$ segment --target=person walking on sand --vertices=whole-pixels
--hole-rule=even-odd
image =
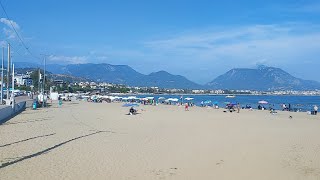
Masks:
[[[317,115],[318,107],[317,105],[314,105],[314,114]]]
[[[189,111],[188,107],[189,107],[188,103],[185,103],[185,111]]]
[[[240,107],[241,109],[240,103],[237,103],[237,113],[241,112],[240,111]]]

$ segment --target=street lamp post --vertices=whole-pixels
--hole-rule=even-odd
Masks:
[[[9,93],[10,79],[10,45],[8,42],[8,59],[7,74],[7,98],[5,99],[9,100],[9,96],[10,92]]]

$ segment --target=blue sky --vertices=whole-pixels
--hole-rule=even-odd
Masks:
[[[33,0],[24,1],[12,0],[1,0],[8,14],[10,19],[0,9],[0,39],[2,46],[8,40],[13,46],[13,61],[42,62],[37,58],[41,54],[48,54],[49,63],[63,64],[74,63],[97,63],[126,64],[140,72],[146,74],[156,71],[165,70],[173,74],[179,74],[199,83],[205,83],[232,68],[254,68],[258,64],[262,64],[281,68],[300,78],[319,80],[318,70],[320,66],[320,1],[312,0],[284,0],[280,1],[272,0],[267,1],[263,0],[215,1],[196,0],[192,1],[184,0],[125,1],[117,0],[108,1],[58,0],[53,1]],[[33,55],[32,56],[26,51],[11,27],[9,19],[16,29]]]

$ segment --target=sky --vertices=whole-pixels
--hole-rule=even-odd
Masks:
[[[80,0],[57,0],[53,1],[37,0],[20,1],[16,0],[0,0],[8,15],[0,8],[0,44],[5,47],[8,41],[12,46],[12,60],[18,62],[28,62],[43,63],[43,54],[47,55],[47,64],[107,63],[117,65],[127,65],[144,74],[164,70],[170,73],[184,76],[191,80],[201,84],[206,83],[233,68],[254,68],[260,65],[279,67],[300,78],[320,81],[319,75],[320,59],[320,0],[239,0],[235,1],[227,0],[222,1],[214,0],[137,0],[133,1],[125,0],[88,1]]]

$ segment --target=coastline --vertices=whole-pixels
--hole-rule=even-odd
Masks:
[[[307,96],[316,97],[320,97],[320,95],[306,95],[302,94],[298,95],[282,94],[284,95],[276,94],[182,94],[176,93],[178,94],[170,93],[157,94],[153,93],[134,93],[110,93],[110,95],[125,96],[147,96],[151,95],[158,96],[164,95],[181,96],[226,96],[230,95],[241,96]]]

